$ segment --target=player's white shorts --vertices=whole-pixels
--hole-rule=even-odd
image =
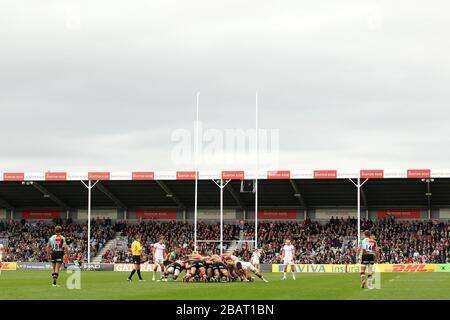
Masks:
[[[257,271],[253,264],[249,262],[242,262],[242,267],[244,270],[248,270],[252,272],[253,272]]]
[[[3,261],[3,257],[0,253],[0,262],[2,262]]]
[[[283,261],[283,265],[293,265],[294,263],[292,258],[284,258]]]
[[[164,258],[156,258],[155,260],[155,264],[159,264],[160,265],[164,263]]]

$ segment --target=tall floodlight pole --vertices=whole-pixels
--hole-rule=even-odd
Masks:
[[[258,138],[259,134],[258,129],[259,131],[258,124],[258,93],[256,93],[255,98],[255,140],[256,162],[256,166],[255,187],[255,237],[254,242],[255,240],[254,247],[256,249],[258,249],[258,185],[259,163],[259,145],[258,147],[259,140]]]
[[[194,215],[194,251],[197,251],[197,225],[198,203],[198,149],[199,127],[199,98],[200,94],[198,91],[197,95],[196,114],[195,137],[195,148],[194,146],[195,152],[194,158],[195,174],[195,184]]]
[[[88,241],[87,245],[88,251],[88,263],[90,263],[91,259],[90,251],[91,235],[91,212],[92,194],[92,190],[98,182],[98,179],[93,185],[91,180],[89,179],[87,185],[82,179],[81,181],[88,190]]]

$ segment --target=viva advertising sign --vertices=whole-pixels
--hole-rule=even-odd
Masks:
[[[295,271],[299,273],[338,273],[355,272],[359,272],[359,265],[344,265],[322,264],[298,264],[289,266],[288,271],[291,271],[290,267],[294,267]],[[272,266],[272,272],[283,272],[285,265],[276,264]]]

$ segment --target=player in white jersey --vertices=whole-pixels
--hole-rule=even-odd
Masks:
[[[361,274],[360,272],[361,280],[361,288],[364,288],[366,283],[366,266],[367,268],[367,285],[368,289],[372,289],[372,271],[378,251],[375,240],[371,236],[370,231],[364,231],[365,238],[361,242],[358,248],[357,254],[359,257],[361,253]]]
[[[286,238],[285,243],[285,244],[282,248],[281,253],[281,257],[284,268],[283,276],[282,280],[286,280],[286,275],[288,267],[289,266],[291,267],[291,271],[293,279],[294,281],[295,279],[295,268],[294,263],[295,251],[295,247],[292,245],[290,240]]]
[[[249,281],[254,281],[254,278],[250,276],[249,272],[251,272],[255,274],[256,276],[262,280],[267,283],[268,282],[256,268],[252,263],[242,261],[241,264],[241,269],[243,273],[246,280]]]
[[[223,260],[227,265],[227,267],[230,277],[233,281],[240,278],[242,280],[244,280],[244,274],[241,267],[240,260],[237,256],[230,254],[226,254],[222,256]]]
[[[262,250],[261,249],[257,249],[252,253],[251,262],[255,267],[259,272],[260,270],[260,260],[262,252]]]
[[[155,281],[156,279],[156,273],[158,269],[158,265],[160,268],[160,279],[162,279],[165,271],[165,266],[164,266],[166,246],[165,246],[163,237],[161,237],[158,242],[154,244],[153,249],[154,267],[153,272],[153,276],[152,280]]]

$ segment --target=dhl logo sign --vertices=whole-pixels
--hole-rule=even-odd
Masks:
[[[410,272],[408,273],[417,272],[435,272],[436,270],[436,266],[434,265],[422,264],[406,264],[402,265],[387,265],[382,269],[385,269],[380,271],[385,272],[392,272],[397,273],[404,272],[402,273]]]

